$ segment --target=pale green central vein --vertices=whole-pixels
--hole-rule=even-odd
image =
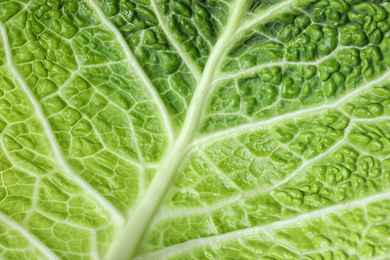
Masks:
[[[161,200],[164,196],[179,165],[184,155],[188,145],[193,141],[194,134],[197,128],[198,124],[206,98],[210,91],[211,83],[218,65],[223,54],[232,41],[232,36],[238,28],[248,5],[248,1],[238,0],[231,6],[229,21],[220,38],[216,44],[208,60],[203,74],[195,91],[182,129],[178,138],[166,156],[151,185],[145,196],[134,212],[132,218],[130,219],[122,233],[118,236],[108,255],[108,259],[128,259],[133,255],[145,232],[157,210],[160,204]]]

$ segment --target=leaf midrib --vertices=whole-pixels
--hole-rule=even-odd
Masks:
[[[181,161],[187,149],[187,147],[192,141],[198,125],[199,119],[203,110],[203,105],[210,90],[210,86],[216,70],[222,56],[231,41],[231,37],[240,25],[248,4],[248,0],[236,0],[231,7],[228,22],[221,36],[212,51],[207,62],[202,76],[195,91],[181,131],[176,141],[163,160],[161,165],[144,197],[135,210],[133,215],[122,232],[116,239],[107,257],[109,259],[127,259],[133,255],[138,245],[149,225],[162,200]]]

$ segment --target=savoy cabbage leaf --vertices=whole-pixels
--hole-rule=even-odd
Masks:
[[[390,3],[382,0],[22,0],[0,0],[0,259],[258,259],[271,260],[390,259]]]

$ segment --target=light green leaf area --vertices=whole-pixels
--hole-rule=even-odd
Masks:
[[[97,259],[199,259],[328,260],[389,259],[390,247],[390,3],[380,0],[199,0],[8,0],[0,3],[0,259]]]

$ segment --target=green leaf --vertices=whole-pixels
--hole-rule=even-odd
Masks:
[[[269,0],[81,0],[8,0],[0,3],[0,259],[261,259],[265,260],[304,259],[388,259],[390,246],[390,1],[374,0]]]

